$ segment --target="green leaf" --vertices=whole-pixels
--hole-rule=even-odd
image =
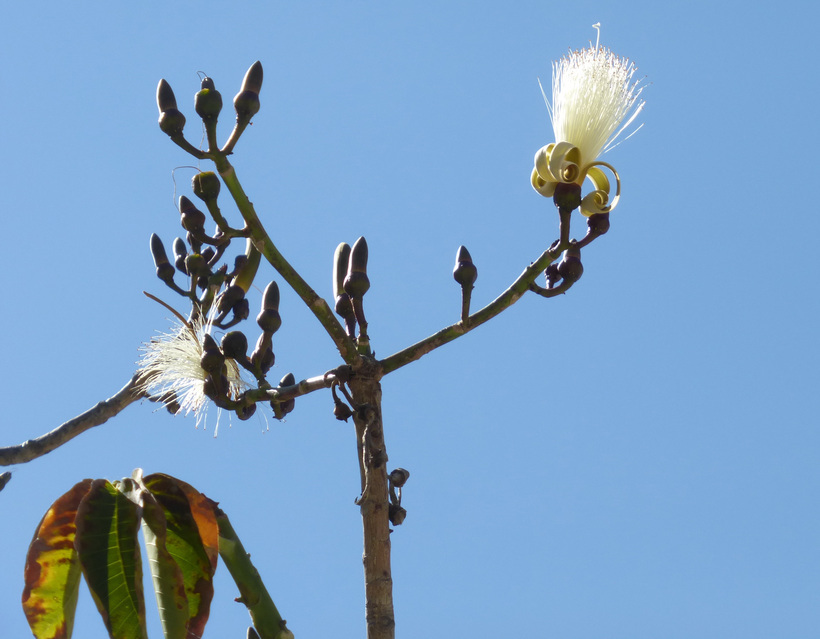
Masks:
[[[137,536],[140,519],[140,508],[119,491],[108,481],[99,479],[93,481],[77,512],[75,545],[86,581],[111,639],[147,639],[142,582],[142,568]]]
[[[188,484],[168,475],[154,474],[144,478],[144,484],[161,508],[165,520],[164,545],[171,557],[182,573],[184,592],[187,602],[188,636],[202,636],[208,618],[213,594],[213,578],[218,559],[218,545],[219,531],[214,509],[216,504]],[[169,617],[176,617],[176,613],[170,609],[168,601],[177,602],[177,595],[169,590],[176,587],[175,582],[169,577],[159,585],[154,577],[159,599],[161,593],[164,601],[160,604],[160,614],[166,607]],[[157,560],[162,552],[157,547]],[[150,511],[146,498],[146,514]],[[162,570],[167,572],[171,569],[166,566]],[[157,565],[157,569],[163,567],[162,563]]]
[[[25,586],[22,597],[22,605],[33,634],[38,639],[71,639],[78,595],[81,571],[74,545],[76,529],[75,520],[78,506],[93,482],[86,478],[55,501],[46,513],[37,528],[27,554],[25,566]]]

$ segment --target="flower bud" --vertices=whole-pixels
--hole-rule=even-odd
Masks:
[[[150,248],[156,269],[157,277],[164,282],[168,283],[173,281],[173,277],[175,273],[174,266],[169,263],[165,249],[161,240],[156,234],[152,234],[150,240]]]
[[[588,229],[592,235],[599,236],[604,234],[610,229],[610,218],[609,213],[599,213],[591,215],[587,219]]]
[[[236,303],[244,298],[245,292],[240,286],[231,285],[226,288],[217,301],[217,311],[220,313],[226,313],[232,309]]]
[[[351,249],[347,243],[340,243],[337,247],[334,255],[333,276],[333,297],[337,298],[344,293],[344,283],[347,273]]]
[[[389,477],[390,481],[394,487],[399,488],[403,487],[409,478],[410,474],[408,470],[401,468],[397,468],[390,472]]]
[[[350,253],[349,263],[346,277],[343,284],[344,290],[351,298],[362,298],[369,288],[370,284],[367,274],[368,249],[366,241],[364,237],[360,237],[354,244]]]
[[[198,115],[205,121],[212,120],[216,120],[222,108],[223,104],[221,94],[215,88],[213,80],[206,76],[201,83],[201,90],[195,95],[195,109]]]
[[[291,398],[280,402],[271,401],[271,406],[277,419],[281,419],[295,408],[295,399]],[[279,387],[285,387],[295,385],[295,376],[291,373],[289,373],[280,380]]]
[[[353,415],[352,409],[346,404],[340,400],[339,400],[334,403],[334,415],[337,420],[347,422],[349,418]]]
[[[248,347],[248,342],[246,336],[240,331],[232,331],[225,334],[221,341],[221,350],[226,357],[237,360],[245,360]]]
[[[181,238],[177,237],[174,242],[173,247],[175,260],[174,264],[176,268],[186,274],[188,273],[185,263],[187,255],[187,248],[184,242]]]
[[[565,251],[562,259],[557,266],[557,271],[565,283],[571,284],[577,281],[583,275],[583,266],[581,262],[579,249],[571,247]]]
[[[256,409],[256,404],[252,402],[251,404],[237,408],[235,412],[238,418],[243,421],[248,419],[255,413]]]
[[[453,273],[454,280],[463,287],[472,287],[477,278],[477,269],[473,263],[469,252],[464,246],[460,246],[457,253],[456,262]]]
[[[158,83],[157,94],[157,102],[160,114],[159,121],[159,125],[162,131],[168,135],[174,137],[182,133],[186,120],[184,115],[178,109],[174,93],[169,84],[163,79]]]
[[[395,504],[390,504],[388,511],[388,517],[390,521],[393,525],[398,526],[402,524],[406,518],[408,512],[404,508]]]
[[[279,308],[280,294],[278,286],[275,281],[271,281],[266,288],[263,295],[262,308],[256,319],[257,323],[262,330],[269,334],[275,333],[280,327],[282,322],[278,309]]]
[[[212,171],[204,171],[195,175],[192,180],[192,186],[194,194],[201,199],[206,202],[214,200],[218,197],[220,191],[221,185],[220,181],[216,174]]]
[[[196,208],[192,202],[186,196],[180,196],[179,201],[179,209],[181,216],[181,225],[187,231],[194,234],[203,230],[206,218],[205,214]]]
[[[262,64],[258,60],[250,67],[245,76],[239,93],[234,97],[234,106],[237,116],[237,122],[247,122],[259,111],[260,107],[259,93],[261,89],[263,75]]]
[[[203,339],[203,353],[200,360],[200,365],[203,370],[213,376],[221,374],[222,368],[224,364],[225,357],[220,351],[215,341],[211,335],[206,333]]]
[[[249,317],[249,303],[247,299],[243,298],[234,304],[232,310],[234,317],[237,321],[243,321]]]
[[[197,277],[203,275],[207,272],[207,263],[203,256],[199,254],[190,254],[185,257],[185,271],[192,277]]]
[[[250,358],[251,363],[258,368],[264,376],[268,372],[275,362],[275,356],[272,350],[270,340],[270,336],[263,333],[258,339],[254,350]]]

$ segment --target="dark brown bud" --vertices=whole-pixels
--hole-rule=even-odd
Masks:
[[[238,418],[243,421],[248,419],[255,413],[257,404],[253,403],[248,405],[237,408],[235,412]]]
[[[223,354],[227,357],[237,360],[245,360],[248,347],[248,342],[246,336],[240,331],[232,331],[225,334],[221,341],[221,347]]]
[[[347,243],[340,243],[336,249],[334,256],[333,273],[333,294],[334,298],[338,298],[339,296],[344,294],[344,283],[347,273],[350,256],[351,248]]]
[[[263,376],[268,372],[275,362],[275,356],[271,347],[270,336],[263,333],[258,339],[254,350],[250,358],[251,363],[255,366],[258,366]]]
[[[343,286],[346,293],[352,298],[361,298],[368,291],[370,284],[367,274],[368,248],[365,237],[360,237],[354,244],[351,250],[347,272]]]
[[[243,321],[249,317],[249,303],[247,299],[243,298],[234,304],[232,310],[234,317],[237,321]]]
[[[401,468],[397,468],[390,472],[389,479],[394,487],[399,488],[403,487],[409,478],[410,474],[408,470]]]
[[[221,374],[224,363],[225,357],[220,351],[213,337],[209,334],[205,334],[203,341],[203,353],[200,360],[200,365],[202,369],[211,375],[217,375]]]
[[[220,313],[226,313],[232,309],[240,300],[244,299],[245,292],[240,286],[232,285],[225,289],[218,299],[217,304],[217,311]]]
[[[245,76],[239,93],[234,97],[234,105],[237,116],[237,122],[247,122],[259,111],[260,107],[259,92],[260,92],[263,78],[263,72],[261,63],[257,61],[250,67]]]
[[[175,271],[174,266],[169,263],[165,249],[161,240],[156,234],[152,234],[150,240],[150,248],[156,269],[157,277],[164,282],[168,283],[172,282]]]
[[[406,518],[407,512],[404,508],[395,504],[389,504],[388,515],[390,521],[393,525],[398,526],[402,524]]]
[[[169,84],[163,79],[158,83],[157,94],[157,102],[160,114],[159,121],[159,126],[163,132],[172,137],[182,134],[185,123],[185,117],[178,109],[174,93]]]
[[[201,211],[185,196],[180,196],[179,201],[179,209],[181,216],[181,225],[187,231],[194,234],[203,230],[206,219],[205,214]]]
[[[353,412],[349,406],[340,400],[339,400],[334,403],[334,415],[337,420],[347,422],[349,418],[353,415]]]
[[[205,171],[195,175],[192,180],[192,186],[194,194],[201,199],[206,202],[214,200],[218,197],[221,186],[220,181],[215,172],[209,171]]]
[[[583,275],[583,266],[580,257],[580,250],[576,248],[570,248],[565,251],[562,260],[558,263],[557,272],[566,283],[574,283]]]
[[[473,262],[469,252],[464,246],[460,246],[457,253],[456,262],[453,273],[454,280],[463,287],[472,287],[477,278],[477,269]]]
[[[609,213],[600,213],[591,215],[587,219],[588,228],[591,234],[598,236],[605,234],[610,228],[610,217]]]
[[[187,248],[183,240],[177,237],[174,242],[173,247],[175,260],[174,264],[176,268],[186,274],[188,274],[187,268],[185,263],[187,255]]]
[[[198,115],[205,121],[212,120],[216,120],[222,108],[223,104],[221,94],[215,88],[213,80],[206,76],[201,83],[201,90],[195,95],[195,109]]]

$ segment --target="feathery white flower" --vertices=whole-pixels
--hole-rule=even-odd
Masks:
[[[143,346],[144,353],[139,361],[139,371],[142,375],[142,390],[151,395],[161,397],[166,405],[176,403],[184,414],[195,413],[197,426],[206,414],[209,399],[204,392],[204,385],[207,375],[199,363],[203,353],[203,338],[211,329],[211,324],[200,319],[187,324],[179,319],[173,331],[159,335]],[[229,386],[229,397],[236,398],[247,385],[241,378],[239,368],[234,360],[226,358],[227,375]]]
[[[640,98],[644,87],[640,80],[634,81],[635,65],[627,59],[618,56],[596,42],[596,46],[572,51],[553,64],[552,101],[544,94],[555,136],[555,142],[540,149],[536,155],[532,183],[535,190],[547,197],[552,196],[556,185],[561,182],[581,184],[588,177],[596,190],[586,198],[582,211],[585,215],[608,212],[616,205],[620,189],[620,181],[613,167],[599,160],[600,155],[611,148],[619,137],[634,121],[646,103]],[[614,199],[609,203],[611,191],[609,180],[599,166],[607,167],[615,177],[618,188]]]

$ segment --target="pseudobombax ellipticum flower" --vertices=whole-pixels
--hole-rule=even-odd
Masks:
[[[195,415],[198,426],[206,414],[209,399],[204,388],[209,375],[201,366],[205,336],[211,333],[210,323],[201,318],[189,322],[180,318],[172,331],[157,336],[144,346],[138,369],[142,379],[141,390],[157,398],[167,406],[179,407],[177,412]],[[229,397],[235,399],[247,385],[241,378],[239,366],[231,358],[225,358],[224,374],[227,379]]]
[[[633,122],[645,104],[640,98],[643,88],[640,81],[632,81],[636,68],[628,59],[619,57],[597,43],[593,46],[570,52],[553,65],[551,103],[544,94],[555,136],[555,142],[541,148],[535,155],[535,166],[531,178],[532,187],[544,197],[552,197],[558,183],[574,183],[580,185],[588,178],[595,190],[582,198],[581,212],[586,216],[598,213],[607,213],[615,207],[620,194],[620,179],[612,166],[598,159]],[[608,169],[616,180],[616,191],[613,197],[609,179],[601,167]]]

